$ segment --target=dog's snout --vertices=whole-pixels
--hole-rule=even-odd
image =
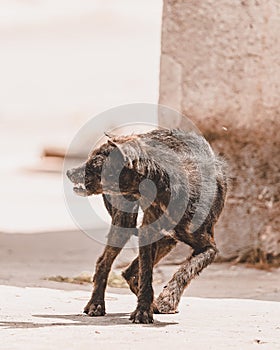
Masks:
[[[67,170],[66,174],[69,179],[71,179],[71,175],[72,173],[70,169],[68,170]]]
[[[66,173],[66,174],[70,181],[75,183],[77,180],[77,173],[75,168],[71,168],[73,169],[68,169]]]
[[[85,171],[85,164],[84,164],[80,166],[75,168],[69,169],[66,172],[66,174],[70,181],[74,183],[84,183]]]

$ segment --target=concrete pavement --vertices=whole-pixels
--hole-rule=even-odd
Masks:
[[[269,350],[280,349],[280,302],[230,299],[183,298],[179,307],[179,313],[171,315],[155,315],[155,322],[151,325],[140,325],[132,324],[129,320],[129,313],[135,308],[136,298],[132,295],[107,294],[107,315],[103,317],[92,318],[82,314],[81,312],[89,296],[89,292],[81,291],[70,291],[54,290],[43,288],[25,288],[5,286],[0,286],[1,299],[0,304],[0,346],[1,350],[14,349],[56,349],[60,348],[75,349],[170,349],[174,348],[179,349],[265,349]]]

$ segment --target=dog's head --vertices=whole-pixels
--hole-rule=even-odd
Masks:
[[[68,170],[66,174],[70,180],[74,185],[73,189],[75,193],[81,196],[89,196],[95,194],[107,193],[110,194],[137,194],[142,175],[137,168],[137,162],[134,160],[140,155],[135,156],[135,150],[132,154],[131,146],[127,140],[117,139],[109,139],[107,143],[96,149],[90,154],[86,162],[80,166]]]

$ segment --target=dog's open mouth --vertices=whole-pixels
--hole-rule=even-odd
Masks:
[[[77,195],[85,197],[88,196],[88,192],[83,183],[77,183],[79,184],[75,184],[73,188],[74,191]]]

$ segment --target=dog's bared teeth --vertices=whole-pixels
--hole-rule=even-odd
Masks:
[[[85,196],[83,197],[87,196],[87,191],[84,184],[80,183],[79,184],[75,184],[75,186],[73,188],[74,192],[78,195],[81,196]]]
[[[74,185],[74,188],[77,189],[85,189],[85,185],[82,183],[78,183]]]

